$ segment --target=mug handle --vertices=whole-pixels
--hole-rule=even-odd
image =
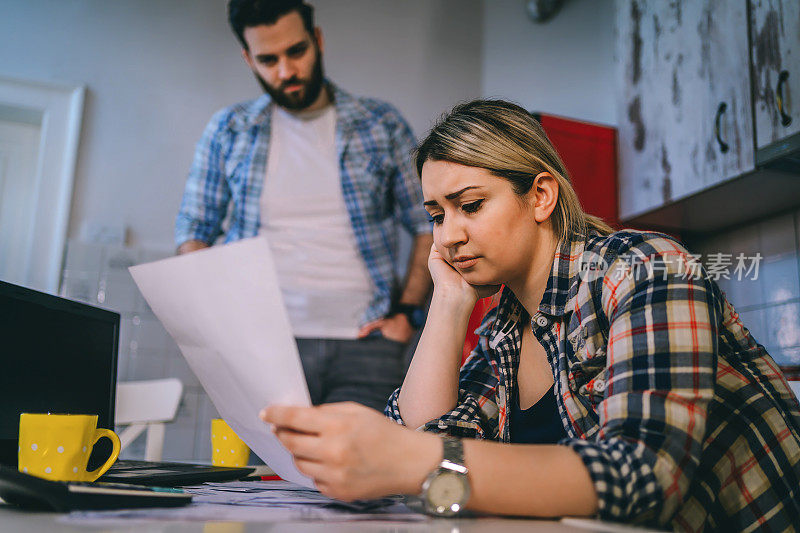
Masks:
[[[113,448],[110,456],[103,465],[93,471],[89,472],[87,470],[88,481],[95,481],[107,471],[117,459],[121,450],[121,443],[119,438],[116,433],[109,429],[101,428],[97,428],[95,432],[92,448],[96,445],[100,438],[105,437],[109,438],[112,442]]]

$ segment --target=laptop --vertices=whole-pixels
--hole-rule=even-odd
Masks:
[[[98,427],[114,429],[115,404],[120,315],[114,312],[0,281],[0,464],[17,468],[19,417],[21,412],[98,414]],[[118,460],[99,481],[145,485],[174,486],[240,479],[253,473],[255,468],[233,468],[174,462],[161,463]],[[90,459],[90,469],[101,464],[111,451],[109,439],[100,439]]]

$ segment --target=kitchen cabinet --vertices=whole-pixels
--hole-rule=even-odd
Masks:
[[[678,201],[755,169],[753,120],[749,66],[748,13],[746,0],[724,2],[711,0],[671,1],[616,0],[617,34],[616,52],[621,99],[618,109],[619,157],[619,209],[622,220],[635,220],[638,216]]]
[[[750,0],[751,51],[754,110],[757,149],[763,149],[774,143],[782,141],[800,132],[800,0]]]

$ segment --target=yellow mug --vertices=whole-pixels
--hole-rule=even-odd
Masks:
[[[211,420],[212,465],[216,466],[235,467],[246,466],[249,460],[250,450],[246,443],[240,439],[237,435],[223,419],[216,418]]]
[[[94,481],[107,471],[119,456],[121,446],[119,437],[111,430],[97,427],[98,415],[50,414],[21,413],[20,417],[19,440],[19,471],[50,480],[63,481]],[[93,471],[87,471],[88,460],[94,446],[101,437],[108,437],[112,442],[113,447],[111,455],[102,466]]]

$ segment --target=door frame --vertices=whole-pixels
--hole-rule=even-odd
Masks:
[[[20,284],[55,295],[58,291],[65,243],[67,235],[85,94],[85,86],[0,77],[0,105],[17,108],[25,112],[39,112],[42,117],[39,157],[35,179],[35,219],[31,238],[25,250],[18,251],[25,254],[26,267],[26,277]]]

